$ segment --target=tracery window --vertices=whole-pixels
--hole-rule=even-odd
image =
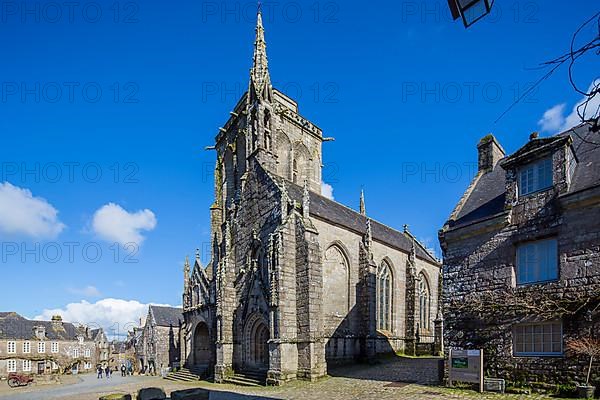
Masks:
[[[427,279],[423,273],[419,274],[418,288],[419,310],[419,325],[421,329],[427,330],[431,330],[430,315],[430,308],[431,304],[430,291],[429,285]]]
[[[377,328],[381,330],[391,331],[392,299],[392,279],[391,268],[387,261],[383,261],[379,267],[377,275],[377,321]]]

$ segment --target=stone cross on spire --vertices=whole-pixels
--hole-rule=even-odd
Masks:
[[[268,62],[266,48],[265,33],[262,20],[262,11],[259,5],[257,18],[256,35],[256,39],[254,45],[253,65],[251,71],[251,86],[253,83],[256,93],[260,94],[264,93],[264,85],[270,85],[270,77],[268,67]]]

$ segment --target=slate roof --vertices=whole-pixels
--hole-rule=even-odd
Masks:
[[[354,210],[339,203],[311,191],[310,194],[310,213],[315,216],[326,220],[330,222],[361,234],[365,234],[366,230],[366,217]],[[395,248],[402,250],[408,253],[411,249],[413,239],[409,234],[398,231],[372,219],[371,222],[372,235],[373,239]],[[302,202],[303,188],[286,180],[286,185],[290,199]],[[438,260],[426,251],[424,247],[415,239],[416,245],[416,257],[435,264],[439,264]],[[280,182],[282,178],[276,177],[272,177]]]
[[[518,156],[531,147],[529,142],[511,156],[506,157],[498,162],[494,167],[492,171],[482,175],[476,183],[470,194],[457,214],[454,222],[451,222],[450,226],[460,225],[495,215],[504,211],[505,191],[505,171],[501,165],[509,159]],[[569,136],[573,139],[572,147],[578,162],[574,172],[568,194],[594,187],[600,185],[600,134],[591,131],[589,124],[583,124],[558,134],[551,138],[538,139],[542,145],[551,144],[561,137]]]
[[[183,322],[184,320],[182,312],[182,308],[168,307],[151,305],[149,307],[155,322],[157,326],[164,326],[168,327],[172,325],[174,327],[179,326],[180,321]]]
[[[457,215],[455,224],[460,224],[470,222],[478,219],[497,214],[504,211],[505,197],[505,170],[497,163],[491,171],[481,176]]]
[[[49,321],[45,321],[29,320],[14,312],[0,312],[0,339],[35,339],[34,327],[39,326],[44,326],[46,331],[46,337],[51,340],[77,340],[77,336],[82,333],[72,323],[62,322],[60,329],[55,329],[55,325]]]

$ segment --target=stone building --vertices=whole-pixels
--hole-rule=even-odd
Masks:
[[[14,312],[0,312],[0,377],[5,377],[12,372],[43,375],[70,373],[83,373],[93,371],[100,362],[103,349],[102,340],[104,334],[101,329],[93,331],[83,326],[77,327],[70,323],[63,322],[61,316],[54,316],[51,321],[44,321],[28,320]]]
[[[150,304],[147,317],[140,336],[138,348],[139,350],[138,359],[140,364],[138,367],[140,371],[144,371],[153,374],[157,374],[164,370],[172,367],[180,362],[180,329],[183,322],[182,308],[167,307],[151,305]]]
[[[478,144],[479,170],[438,236],[444,253],[443,278],[443,303],[446,346],[465,348],[484,348],[486,375],[502,377],[516,383],[535,382],[570,384],[582,381],[586,360],[575,357],[565,349],[568,339],[600,334],[600,147],[598,134],[585,124],[552,137],[540,138],[534,132],[526,144],[510,156],[492,135],[485,136]]]
[[[262,18],[259,13],[249,87],[216,137],[215,200],[211,207],[212,259],[205,269],[197,257],[193,267],[186,260],[183,298],[185,323],[181,355],[188,368],[213,375],[219,383],[243,372],[276,385],[296,378],[313,380],[327,374],[327,364],[374,358],[377,353],[398,352],[415,353],[418,349],[432,351],[439,287],[440,264],[407,230],[399,231],[368,218],[362,194],[358,212],[322,196],[322,143],[326,140],[320,128],[300,115],[297,102],[271,86]]]

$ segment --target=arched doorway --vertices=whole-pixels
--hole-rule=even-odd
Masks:
[[[196,366],[208,366],[211,360],[210,339],[209,334],[208,327],[205,322],[200,322],[196,327],[193,338],[193,361]]]
[[[256,317],[249,321],[247,332],[245,365],[245,369],[260,371],[266,371],[269,367],[269,353],[268,342],[270,338],[269,330],[265,320],[261,318]]]

